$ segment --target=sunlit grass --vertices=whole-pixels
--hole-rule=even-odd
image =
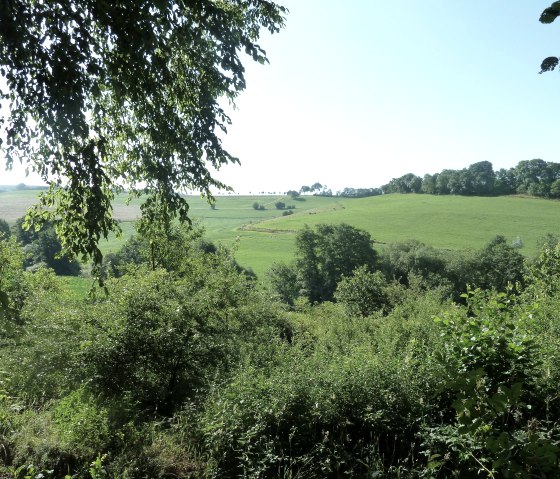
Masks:
[[[384,196],[356,199],[317,197],[305,197],[305,201],[295,201],[282,195],[254,196],[219,196],[213,210],[206,200],[197,196],[188,197],[191,217],[206,230],[206,239],[236,247],[236,257],[241,265],[253,269],[260,277],[275,261],[291,261],[294,252],[296,232],[306,225],[343,222],[368,231],[381,250],[383,244],[413,239],[441,248],[456,250],[481,247],[499,233],[511,241],[519,237],[525,245],[520,251],[527,256],[535,255],[537,240],[548,232],[560,234],[560,201],[520,197],[500,197],[496,198],[391,194]],[[115,200],[114,211],[123,231],[122,238],[111,237],[100,242],[103,253],[116,252],[135,231],[134,222],[139,214],[138,200],[131,205],[125,205],[125,195],[121,195]],[[15,191],[0,193],[0,217],[12,222],[36,199],[37,191]],[[275,208],[274,203],[279,200],[295,207],[291,216],[282,216],[282,211]],[[255,201],[264,205],[266,210],[255,210],[252,206]]]

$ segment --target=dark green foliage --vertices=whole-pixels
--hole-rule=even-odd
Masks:
[[[268,280],[273,293],[277,296],[278,300],[290,306],[293,306],[296,300],[300,295],[300,285],[298,279],[297,272],[294,265],[289,265],[282,263],[274,263],[267,272]]]
[[[319,224],[313,230],[307,227],[297,233],[296,240],[296,260],[295,265],[299,281],[304,294],[312,303],[332,300],[337,285],[343,276],[350,276],[357,267],[364,265],[369,268],[374,268],[377,262],[377,253],[373,248],[370,234],[346,224],[335,225]]]
[[[54,270],[56,274],[63,275],[78,275],[81,269],[79,263],[70,255],[62,252],[62,245],[56,233],[55,226],[51,223],[45,223],[40,230],[30,227],[26,224],[26,220],[22,217],[17,219],[12,231],[15,237],[22,245],[26,246],[25,250],[27,254],[26,265],[35,269],[42,266],[50,268]]]
[[[473,264],[469,265],[469,269],[472,273],[472,284],[482,289],[494,289],[503,292],[508,288],[508,284],[514,285],[523,283],[526,269],[523,255],[515,248],[507,243],[507,241],[503,236],[498,235],[484,248],[474,256]]]
[[[52,269],[57,275],[78,275],[80,272],[80,266],[77,261],[67,254],[63,254],[61,243],[53,227],[43,228],[39,233],[37,238],[32,244],[34,245],[33,252],[33,264],[43,264],[47,267]]]
[[[5,220],[1,219],[0,220],[0,239],[4,238],[5,239],[9,239],[11,232],[10,228],[8,224]]]
[[[560,2],[555,1],[548,7],[543,11],[540,17],[540,22],[544,24],[549,24],[555,21],[560,14]],[[540,73],[552,71],[558,66],[560,59],[557,57],[547,57],[542,61],[541,65],[541,69]]]
[[[494,190],[496,178],[492,164],[487,161],[480,161],[482,162],[475,163],[469,166],[467,171],[470,177],[470,188],[466,193],[470,195],[483,196],[494,194]]]
[[[286,210],[288,211],[283,211],[282,216],[288,216],[293,214],[293,211],[291,210]]]
[[[0,477],[11,467],[14,474],[62,478],[67,474],[77,478],[96,477],[160,478],[229,477],[259,478],[298,477],[312,478],[371,477],[400,478],[555,477],[560,467],[560,397],[560,250],[555,237],[547,236],[539,256],[527,267],[518,261],[519,252],[499,236],[481,250],[469,253],[438,252],[415,241],[387,247],[384,267],[407,279],[400,282],[384,280],[368,234],[345,225],[304,229],[295,265],[275,265],[268,275],[276,297],[291,306],[287,312],[240,269],[230,252],[203,239],[200,229],[164,226],[162,230],[145,228],[122,250],[122,276],[108,281],[108,295],[81,302],[68,299],[51,271],[24,272],[22,250],[15,239],[0,241],[0,287],[16,315],[2,315],[0,325]],[[300,289],[310,277],[318,286],[335,284],[337,303],[311,304]],[[506,292],[473,290],[457,304],[446,298],[461,281],[497,289],[505,285]],[[513,296],[506,280],[522,266],[524,287]]]
[[[8,239],[0,238],[0,341],[4,341],[8,338],[14,335],[14,326],[13,322],[18,320],[27,292],[27,279],[23,270],[23,266],[25,257],[23,252],[16,242],[14,238]]]
[[[160,270],[152,272],[141,270],[136,274],[123,280],[113,290],[110,301],[96,308],[96,319],[92,326],[90,338],[83,352],[88,377],[93,378],[92,387],[103,396],[113,398],[126,398],[142,410],[153,411],[168,414],[181,402],[194,395],[207,381],[206,374],[210,374],[224,356],[219,346],[221,340],[216,335],[218,324],[210,317],[198,298],[192,297],[193,291],[177,284],[170,275]]]
[[[212,254],[199,259],[187,260],[184,269],[184,279],[178,279],[173,275],[162,270],[150,271],[142,269],[110,286],[112,292],[109,300],[97,306],[88,334],[87,346],[82,348],[83,362],[92,387],[105,397],[127,399],[142,410],[168,414],[187,399],[193,399],[207,388],[220,366],[224,372],[237,355],[236,334],[250,335],[265,321],[270,321],[270,326],[275,327],[276,318],[273,312],[259,307],[258,297],[252,290],[244,274],[239,272],[235,263],[226,256]],[[256,310],[263,316],[259,318],[254,317]]]
[[[405,284],[409,284],[408,278],[411,273],[421,277],[430,285],[435,287],[445,282],[446,276],[445,272],[447,259],[444,253],[432,247],[415,240],[411,240],[404,242],[391,244],[384,250],[382,258],[382,267],[385,274],[388,278],[397,280]]]
[[[265,206],[260,204],[261,203],[255,202],[252,205],[253,209],[258,210],[265,210]]]
[[[434,195],[437,191],[436,186],[437,177],[440,175],[437,173],[433,175],[427,174],[423,176],[421,190],[422,193]]]
[[[374,196],[378,196],[383,194],[382,188],[354,188],[346,187],[341,192],[337,192],[337,196],[352,198],[360,198]]]
[[[32,227],[28,228],[24,226],[26,222],[25,217],[21,217],[16,220],[12,228],[13,234],[19,243],[23,245],[27,245],[32,243],[39,238],[38,237],[39,231]],[[47,224],[43,227],[53,226],[51,224]]]
[[[388,294],[386,290],[387,282],[385,278],[381,272],[377,271],[372,274],[365,265],[355,269],[351,277],[345,277],[339,282],[334,296],[337,302],[341,303],[345,308],[348,314],[352,316],[368,316],[377,311],[381,311],[388,306],[389,301]]]
[[[466,291],[467,285],[475,286],[484,289],[494,289],[500,291],[505,291],[509,284],[523,284],[526,270],[524,257],[517,248],[509,244],[503,236],[498,235],[483,248],[478,251],[453,252],[437,250],[420,242],[413,240],[389,245],[383,253],[382,262],[383,271],[388,278],[398,280],[407,286],[410,274],[421,277],[426,288],[442,287],[448,291],[449,296],[456,300]]]
[[[243,365],[230,384],[211,395],[201,420],[204,434],[204,447],[215,465],[214,474],[219,477],[298,477],[321,478],[354,477],[415,477],[413,456],[418,445],[416,434],[428,412],[442,369],[425,355],[426,348],[438,346],[438,332],[431,318],[434,310],[426,301],[417,299],[410,305],[414,310],[409,321],[404,321],[400,313],[384,318],[346,318],[337,306],[328,303],[314,308],[303,316],[291,346],[277,346],[267,366]]]
[[[126,273],[133,266],[146,265],[152,269],[161,268],[171,271],[180,271],[185,257],[203,254],[217,253],[217,247],[209,241],[203,239],[204,230],[196,226],[178,225],[173,225],[163,230],[153,230],[147,235],[138,234],[131,236],[117,253],[106,255],[103,262],[103,272],[105,276],[119,277]]]
[[[540,159],[535,159],[528,161],[522,161],[514,168],[504,169],[494,172],[492,164],[487,161],[478,162],[460,170],[445,169],[433,175],[426,174],[422,179],[410,173],[394,179],[382,187],[383,193],[420,193],[444,195],[488,196],[505,195],[520,193],[543,197],[560,197],[560,164],[551,162],[546,162]],[[340,196],[357,196],[350,194],[345,194],[346,189]]]
[[[536,387],[540,363],[537,345],[531,334],[531,315],[526,313],[514,318],[513,298],[504,293],[488,297],[478,291],[467,297],[468,315],[458,310],[442,319],[445,348],[440,359],[448,371],[446,389],[453,394],[452,407],[455,413],[455,422],[429,429],[426,439],[428,462],[429,477],[471,477],[474,471],[487,477],[552,477],[558,469],[560,454],[560,434],[552,429],[542,403],[543,398]]]
[[[276,209],[282,210],[285,209],[286,205],[283,201],[278,201],[274,203],[276,204],[275,205]]]
[[[395,178],[391,180],[388,184],[382,186],[381,188],[384,194],[393,193],[419,193],[421,190],[422,182],[421,178],[411,173],[408,173],[399,178]]]
[[[502,168],[496,172],[495,191],[496,195],[507,195],[514,194],[517,188],[515,170],[512,168],[506,170]]]

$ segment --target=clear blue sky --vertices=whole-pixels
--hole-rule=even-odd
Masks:
[[[260,44],[266,49],[271,65],[250,64],[247,57],[247,89],[237,101],[238,109],[232,113],[233,123],[224,142],[232,154],[239,157],[243,165],[224,168],[216,175],[240,192],[281,191],[319,182],[335,190],[347,187],[376,187],[408,172],[421,175],[447,168],[463,168],[476,161],[490,160],[496,169],[534,158],[560,162],[558,135],[560,104],[560,72],[538,75],[540,62],[545,56],[560,55],[560,22],[542,26],[537,19],[550,0],[349,0],[345,2],[330,0],[285,0],[281,3],[290,9],[285,29],[277,35],[264,35]],[[34,182],[19,176],[2,174],[0,184],[17,181]]]

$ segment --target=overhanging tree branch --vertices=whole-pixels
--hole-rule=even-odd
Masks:
[[[286,9],[271,2],[260,0],[170,0],[147,1],[123,0],[112,2],[101,0],[5,0],[0,3],[0,73],[7,87],[2,92],[2,146],[8,169],[16,160],[26,164],[51,186],[28,215],[35,221],[54,220],[64,247],[84,259],[92,258],[98,264],[102,258],[97,242],[119,228],[112,215],[111,202],[116,192],[127,189],[134,195],[151,194],[155,199],[145,204],[142,211],[148,219],[159,213],[153,208],[161,208],[171,218],[187,219],[188,205],[180,192],[186,189],[199,191],[211,199],[211,188],[228,188],[210,175],[209,166],[216,168],[239,161],[222,147],[219,134],[226,131],[231,121],[218,102],[225,97],[232,102],[245,87],[244,68],[239,57],[242,51],[261,64],[268,60],[257,42],[262,28],[274,34],[283,26]]]

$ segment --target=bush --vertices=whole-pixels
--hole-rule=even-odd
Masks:
[[[39,231],[33,228],[25,229],[25,218],[22,217],[17,220],[13,228],[13,234],[19,243],[26,247],[27,258],[26,259],[26,266],[36,269],[42,266],[50,268],[54,270],[56,274],[63,275],[77,275],[82,271],[79,263],[73,256],[62,253],[62,245],[57,235],[53,224],[49,222],[45,223]]]
[[[219,374],[226,374],[230,366],[259,332],[280,335],[283,326],[275,311],[264,304],[259,295],[252,289],[250,281],[227,252],[220,251],[216,254],[185,258],[180,276],[163,270],[150,271],[143,267],[109,284],[111,295],[107,301],[96,305],[87,322],[89,327],[82,342],[82,355],[83,373],[95,392],[106,398],[127,399],[141,411],[170,415],[187,400],[196,400]]]
[[[285,211],[284,210],[282,216],[286,216],[294,214],[293,213],[293,211],[289,210]]]
[[[280,301],[289,305],[293,306],[296,300],[300,295],[300,286],[297,277],[297,273],[293,265],[288,265],[284,263],[274,263],[267,272],[266,274],[270,284],[270,288]]]
[[[474,264],[470,265],[473,273],[473,280],[472,284],[482,289],[494,289],[501,292],[505,292],[510,284],[514,285],[517,283],[523,284],[526,271],[524,257],[516,248],[508,244],[504,236],[498,235],[492,240],[479,252],[474,256]]]
[[[285,209],[286,205],[283,201],[278,201],[274,203],[276,204],[275,205],[276,209],[282,210]]]
[[[414,450],[419,447],[417,434],[432,405],[431,399],[438,387],[441,370],[425,356],[425,347],[437,344],[437,335],[426,334],[435,327],[425,328],[425,321],[432,322],[430,315],[415,326],[427,336],[425,344],[420,335],[411,334],[414,329],[399,318],[362,319],[354,321],[341,317],[339,308],[327,303],[313,309],[315,317],[301,316],[307,325],[299,324],[291,346],[278,345],[268,363],[259,365],[243,364],[234,378],[226,387],[212,393],[200,419],[204,442],[202,447],[207,451],[215,468],[212,472],[216,477],[298,477],[321,478],[352,477],[416,477],[412,470]]]
[[[441,359],[448,372],[445,388],[451,397],[451,407],[454,412],[454,420],[426,430],[426,454],[429,458],[428,469],[442,477],[464,477],[476,470],[492,477],[553,477],[556,473],[560,458],[559,433],[549,420],[547,400],[536,386],[540,363],[537,345],[531,332],[533,320],[528,312],[516,318],[512,313],[523,311],[515,308],[514,298],[504,293],[488,295],[476,290],[467,296],[467,308],[459,309],[440,319],[446,344]]]
[[[200,294],[195,297],[191,296],[192,290],[174,281],[170,275],[162,270],[150,271],[142,270],[111,285],[112,292],[110,300],[96,307],[96,321],[92,326],[87,345],[83,350],[86,373],[96,391],[108,398],[128,398],[142,410],[170,414],[178,404],[194,396],[195,392],[206,385],[217,365],[224,360],[223,338],[215,321],[220,309],[215,305],[213,311]]]
[[[445,276],[446,266],[446,258],[441,252],[432,247],[415,240],[411,240],[406,242],[390,244],[383,253],[382,262],[382,266],[386,276],[391,279],[395,279],[406,285],[409,285],[409,276],[412,274],[422,277],[427,284],[433,287],[443,284],[446,280]]]
[[[351,276],[343,278],[339,283],[334,296],[337,301],[343,304],[348,314],[352,316],[368,316],[377,311],[382,310],[387,307],[389,302],[388,295],[386,290],[387,282],[382,273],[378,271],[373,273],[369,271],[367,267],[361,266],[356,269]]]

